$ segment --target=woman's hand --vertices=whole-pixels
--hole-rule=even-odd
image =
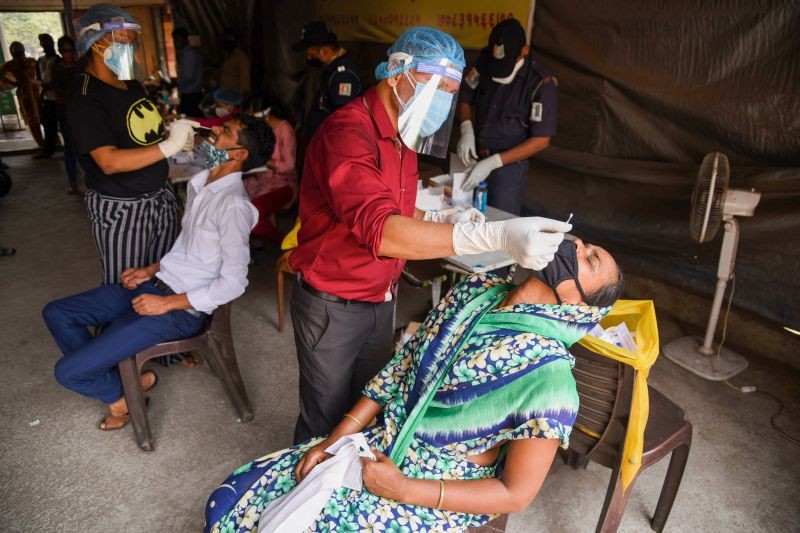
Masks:
[[[142,283],[151,279],[154,274],[149,266],[148,267],[134,268],[129,268],[123,271],[120,276],[120,283],[127,289],[132,290]]]
[[[298,463],[295,470],[295,476],[298,484],[302,481],[314,467],[332,457],[332,455],[324,451],[327,448],[331,445],[326,439],[309,450],[305,455]]]
[[[369,492],[377,496],[384,497],[400,501],[401,495],[405,492],[404,488],[408,479],[401,471],[391,460],[391,459],[374,448],[372,450],[376,457],[375,462],[367,457],[362,457],[362,477],[364,485]]]

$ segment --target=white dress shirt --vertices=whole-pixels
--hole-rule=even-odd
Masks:
[[[178,294],[185,293],[193,308],[209,314],[217,307],[233,300],[243,294],[248,283],[247,274],[250,257],[249,236],[258,219],[258,212],[249,199],[243,185],[241,172],[231,173],[206,185],[210,173],[206,169],[193,177],[187,184],[187,200],[180,233],[172,248],[160,261],[160,270],[156,275]]]

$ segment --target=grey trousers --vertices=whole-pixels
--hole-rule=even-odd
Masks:
[[[295,443],[329,433],[361,396],[360,392],[368,381],[382,369],[392,356],[392,321],[394,302],[373,303],[357,302],[341,303],[328,301],[310,293],[301,286],[296,286],[292,295],[291,312],[300,373],[299,387],[300,411],[294,434]]]

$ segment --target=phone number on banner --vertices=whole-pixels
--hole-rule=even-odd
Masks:
[[[483,29],[492,28],[501,21],[514,17],[513,13],[503,13],[491,12],[473,13],[456,12],[454,13],[441,13],[436,15],[437,27],[448,28],[481,28]]]

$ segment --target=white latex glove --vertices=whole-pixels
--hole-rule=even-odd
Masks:
[[[543,269],[552,259],[564,237],[564,233],[571,230],[572,225],[562,221],[539,217],[523,217],[498,222],[478,223],[459,223],[454,226],[452,241],[454,249],[459,256],[501,250],[505,251],[522,267],[537,270]]]
[[[458,155],[462,163],[466,166],[470,166],[476,163],[477,159],[477,155],[474,131],[471,120],[465,120],[460,125],[460,137],[457,146]]]
[[[437,211],[426,211],[423,220],[441,223],[457,224],[458,223],[476,222],[481,223],[485,222],[485,216],[482,212],[475,208],[468,208],[468,209],[454,213],[449,213]]]
[[[494,154],[477,162],[467,176],[462,186],[462,190],[467,191],[476,188],[481,181],[485,181],[486,179],[492,171],[503,166],[502,159],[499,154]]]
[[[159,143],[158,146],[165,158],[171,157],[182,151],[192,151],[194,142],[194,128],[201,126],[197,122],[185,119],[180,119],[173,122],[170,127],[167,139]]]

